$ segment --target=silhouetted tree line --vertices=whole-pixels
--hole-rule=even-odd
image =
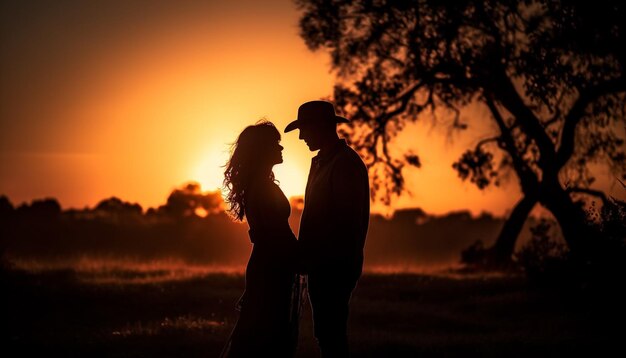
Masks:
[[[202,193],[198,184],[191,183],[172,191],[164,205],[144,210],[139,204],[126,202],[115,197],[102,200],[92,208],[62,210],[57,200],[52,198],[40,199],[14,207],[6,196],[0,197],[0,217],[2,229],[2,245],[8,258],[44,260],[69,260],[85,257],[140,260],[175,258],[189,262],[228,265],[245,263],[250,249],[246,225],[235,222],[225,213],[222,198],[219,192]],[[366,246],[366,266],[399,265],[425,265],[448,264],[457,261],[461,249],[479,240],[486,242],[494,239],[504,220],[485,213],[475,219],[466,210],[439,216],[429,215],[420,209],[399,209],[391,218],[373,214]],[[303,203],[301,198],[292,198],[290,224],[297,233]]]
[[[222,209],[222,200],[219,192],[201,193],[199,184],[191,183],[172,191],[164,205],[144,211],[139,204],[126,202],[115,197],[102,200],[93,208],[63,210],[56,199],[49,198],[36,200],[14,207],[6,196],[0,197],[0,211],[2,226],[2,246],[7,257],[55,260],[65,260],[83,257],[96,257],[144,260],[163,258],[178,258],[191,262],[215,262],[238,264],[245,262],[245,253],[248,248],[246,227],[232,222]]]
[[[127,202],[115,197],[104,199],[92,208],[63,210],[57,200],[52,198],[39,199],[15,207],[6,196],[0,196],[0,249],[7,260],[3,260],[4,269],[10,260],[32,260],[64,262],[82,258],[121,259],[141,262],[157,259],[178,259],[190,263],[224,265],[244,265],[250,250],[246,225],[234,221],[225,213],[222,198],[219,192],[202,193],[198,184],[190,183],[172,191],[164,205],[144,210],[139,204]],[[389,218],[372,214],[365,252],[367,268],[382,266],[413,267],[458,263],[460,253],[464,261],[472,261],[471,255],[480,255],[484,243],[489,244],[494,241],[505,222],[504,218],[495,217],[485,212],[476,218],[466,211],[453,212],[443,215],[429,215],[419,208],[398,210]],[[600,280],[615,280],[616,276],[626,274],[626,205],[620,201],[609,199],[601,206],[592,205],[587,211],[587,223],[602,235],[587,256],[592,259],[582,262],[573,260],[554,219],[528,219],[518,241],[514,258],[518,268],[523,269],[534,282],[550,284],[583,284]],[[303,206],[303,198],[292,198],[290,224],[296,233]]]

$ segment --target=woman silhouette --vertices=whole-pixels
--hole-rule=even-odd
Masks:
[[[227,194],[226,201],[229,205],[229,213],[237,220],[241,220],[245,217],[250,228],[249,234],[253,247],[245,273],[245,291],[239,303],[240,315],[231,336],[222,353],[223,357],[257,357],[261,356],[278,357],[292,357],[295,352],[300,304],[300,279],[296,272],[296,248],[297,240],[288,223],[290,208],[288,200],[276,183],[272,170],[273,166],[283,162],[282,155],[283,147],[279,144],[280,134],[272,123],[262,120],[256,124],[245,128],[233,145],[230,158],[226,166],[224,184]]]

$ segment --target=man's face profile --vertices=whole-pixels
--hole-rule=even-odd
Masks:
[[[310,151],[320,150],[320,137],[321,130],[314,125],[308,122],[308,124],[304,124],[299,127],[299,139],[303,140],[307,145]]]

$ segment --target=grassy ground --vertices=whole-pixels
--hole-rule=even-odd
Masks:
[[[364,275],[354,293],[351,307],[350,328],[351,349],[354,357],[547,357],[585,354],[601,356],[624,356],[624,303],[607,293],[576,291],[570,292],[532,289],[522,277],[472,277],[460,278],[406,274],[402,275]],[[217,357],[236,320],[234,305],[244,286],[243,278],[237,275],[213,274],[176,280],[145,283],[126,283],[122,281],[96,282],[75,272],[67,270],[33,274],[16,272],[2,278],[3,342],[0,354],[4,357]],[[311,318],[307,307],[302,319],[298,357],[315,357],[319,355],[312,335]],[[137,273],[118,272],[119,277],[136,278]]]

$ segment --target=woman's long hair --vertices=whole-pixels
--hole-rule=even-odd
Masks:
[[[247,127],[241,132],[236,141],[231,146],[231,156],[225,166],[224,179],[223,184],[226,195],[225,201],[229,204],[228,213],[238,220],[243,220],[245,209],[245,196],[246,190],[251,183],[268,179],[272,181],[276,180],[271,170],[269,178],[263,178],[259,177],[263,172],[259,164],[264,162],[261,158],[265,155],[269,154],[264,150],[275,142],[280,141],[281,135],[272,123],[264,119],[255,124]]]

